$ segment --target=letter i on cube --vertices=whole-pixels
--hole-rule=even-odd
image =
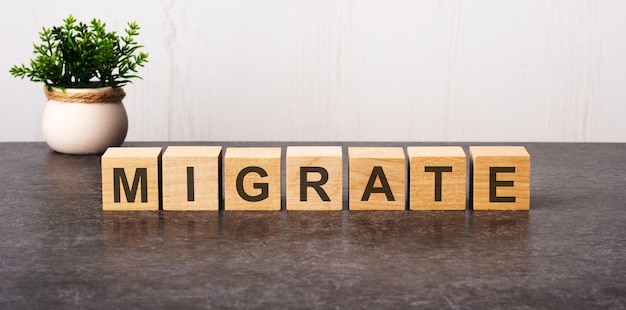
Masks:
[[[220,158],[222,147],[218,146],[169,146],[162,156],[162,164],[163,204],[163,210],[206,210],[217,211],[219,208],[219,199],[220,191],[219,184]]]

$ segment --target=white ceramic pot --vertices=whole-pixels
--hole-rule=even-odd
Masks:
[[[46,86],[44,90],[48,98],[48,102],[43,115],[42,125],[43,131],[47,144],[55,151],[68,154],[101,154],[110,146],[120,146],[124,141],[128,128],[128,119],[122,100],[125,95],[123,89],[107,87],[101,88],[69,89],[61,90],[53,87],[49,92]]]

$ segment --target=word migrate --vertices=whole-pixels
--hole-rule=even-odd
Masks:
[[[282,156],[282,148],[201,146],[170,146],[164,151],[159,147],[111,147],[101,157],[103,210],[219,210],[222,199],[224,211],[239,210],[281,210],[282,187],[284,192],[286,210],[343,210],[343,150],[341,146],[287,146],[284,162]],[[455,146],[437,147],[401,147],[348,147],[347,188],[349,210],[406,210],[431,210],[464,210],[468,207],[474,210],[528,210],[530,206],[530,155],[523,146],[469,146],[469,187],[467,173],[468,159],[462,147]]]

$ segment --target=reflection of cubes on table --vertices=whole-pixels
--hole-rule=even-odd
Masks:
[[[349,210],[405,210],[406,202],[406,161],[403,148],[399,147],[351,147],[348,149],[349,157]]]
[[[530,155],[524,147],[518,146],[475,146],[470,148],[472,189],[473,210],[528,210],[530,206]]]
[[[302,147],[294,146],[287,147],[286,162],[286,210],[342,210],[342,148],[339,146],[306,146]]]
[[[281,148],[270,148],[244,147],[242,148],[227,148],[224,158],[224,207],[226,211],[235,210],[281,210]]]
[[[466,210],[466,190],[467,180],[466,165],[467,157],[462,147],[454,146],[448,147],[445,146],[441,147],[408,147],[407,150],[410,166],[409,186],[410,206],[410,210]]]
[[[158,147],[111,147],[101,156],[103,210],[121,210],[125,211],[140,210],[159,210],[159,168],[162,148]]]
[[[219,208],[219,172],[220,156],[222,147],[218,146],[169,146],[164,153],[162,157],[162,176],[163,210],[213,210],[217,211]]]

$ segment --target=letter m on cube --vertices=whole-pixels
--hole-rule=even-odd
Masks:
[[[123,210],[127,211],[140,210],[159,210],[159,198],[160,192],[159,185],[160,179],[159,172],[162,148],[158,147],[111,147],[103,154],[101,159],[102,175],[102,192],[103,210]]]

